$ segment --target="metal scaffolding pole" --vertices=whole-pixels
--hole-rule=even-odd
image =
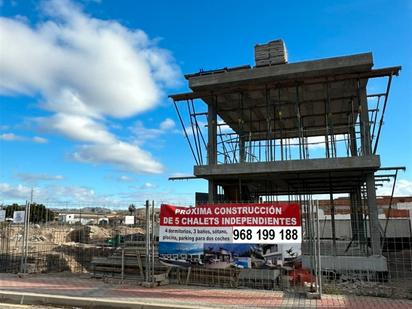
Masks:
[[[207,161],[208,165],[217,165],[217,113],[216,108],[217,102],[217,98],[215,95],[214,100],[214,104],[209,104],[208,107],[208,146],[207,152],[208,156]],[[216,199],[217,192],[216,191],[216,186],[213,180],[208,180],[208,202],[213,203]]]

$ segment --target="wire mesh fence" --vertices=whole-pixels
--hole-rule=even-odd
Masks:
[[[23,263],[28,267],[27,272],[51,272],[55,271],[86,272],[91,271],[91,260],[96,257],[106,257],[127,241],[142,239],[144,232],[144,215],[143,208],[135,205],[144,205],[139,203],[119,205],[110,208],[101,205],[88,203],[82,204],[58,203],[46,202],[37,204],[32,204],[28,224],[13,222],[13,213],[6,214],[12,216],[6,218],[5,222],[0,222],[0,271],[17,273],[24,271]],[[13,211],[25,211],[27,206],[14,207]],[[126,216],[131,216],[134,221],[126,225],[125,220]],[[43,205],[47,207],[33,207],[33,205]]]
[[[284,246],[262,246],[260,252],[266,263],[269,259],[271,267],[259,269],[244,269],[233,267],[222,269],[215,269],[193,266],[189,268],[169,268],[159,261],[158,239],[154,227],[153,246],[148,254],[146,239],[146,216],[143,202],[112,207],[95,207],[94,211],[88,204],[46,205],[48,210],[56,212],[53,220],[30,222],[28,229],[27,252],[24,251],[24,225],[8,221],[0,223],[0,272],[17,273],[24,270],[29,273],[69,272],[76,273],[87,273],[98,278],[111,278],[141,282],[147,277],[146,270],[151,264],[151,276],[160,282],[178,284],[237,288],[242,287],[261,289],[301,291],[311,287],[322,289],[327,293],[372,295],[376,296],[412,298],[412,259],[410,202],[402,203],[398,201],[390,212],[387,207],[381,207],[379,217],[382,231],[386,229],[385,237],[381,239],[382,255],[372,255],[370,251],[370,235],[367,211],[363,213],[362,230],[357,229],[360,225],[354,224],[349,212],[336,213],[333,234],[330,206],[327,202],[307,196],[305,198],[291,197],[288,201],[297,201],[301,204],[302,227],[302,242],[298,247]],[[159,206],[164,202],[160,201],[156,203],[154,215],[155,228],[159,220]],[[126,216],[133,216],[133,224],[125,224]],[[335,206],[339,207],[341,200],[335,199]],[[180,206],[194,206],[182,202]],[[151,256],[152,260],[147,260],[147,255]]]

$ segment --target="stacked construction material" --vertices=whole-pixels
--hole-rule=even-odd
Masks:
[[[268,43],[259,45],[259,44],[255,45],[255,62],[257,67],[262,66],[281,64],[284,64],[288,62],[287,50],[283,40],[275,40]]]

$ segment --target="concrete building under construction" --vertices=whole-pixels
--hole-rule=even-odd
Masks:
[[[194,177],[208,180],[208,202],[274,201],[283,196],[306,200],[317,194],[328,194],[331,198],[333,231],[333,195],[345,193],[350,199],[352,238],[365,256],[381,254],[383,232],[379,224],[376,197],[376,187],[381,181],[394,176],[399,168],[382,168],[378,148],[378,144],[393,77],[398,75],[401,67],[373,68],[373,53],[367,53],[293,63],[288,63],[286,50],[282,41],[275,41],[267,44],[255,46],[255,66],[244,66],[207,71],[185,75],[193,92],[171,95],[195,160]],[[381,91],[370,93],[366,90],[370,84]]]

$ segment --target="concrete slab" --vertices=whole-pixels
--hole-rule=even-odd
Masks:
[[[334,193],[345,193],[350,192],[353,187],[365,181],[365,171],[376,171],[380,166],[380,160],[379,156],[371,156],[319,159],[296,160],[229,164],[194,166],[194,176],[211,180],[227,189],[229,187],[239,187],[239,182],[243,186],[247,186],[250,193],[257,194],[264,194],[268,192],[276,192],[276,194],[293,194],[294,192],[302,194],[306,193],[317,194],[329,193],[331,185],[334,189]]]
[[[359,169],[376,171],[380,166],[380,157],[376,155],[369,156],[354,157],[338,158],[318,159],[296,160],[290,160],[266,162],[244,163],[208,165],[194,166],[194,173],[195,176],[204,178],[216,176],[234,176],[276,173],[297,173],[327,171],[329,172],[343,170],[355,170]]]
[[[276,79],[285,79],[301,77],[313,77],[331,74],[339,74],[357,72],[361,72],[366,70],[370,70],[373,65],[373,60],[372,53],[363,53],[354,55],[330,58],[278,65],[274,66],[261,67],[232,71],[222,72],[217,74],[195,75],[188,75],[189,87],[194,90],[209,87],[213,87],[222,86],[227,87],[234,83],[238,84],[244,82],[249,82],[252,80],[255,82],[263,82]]]

